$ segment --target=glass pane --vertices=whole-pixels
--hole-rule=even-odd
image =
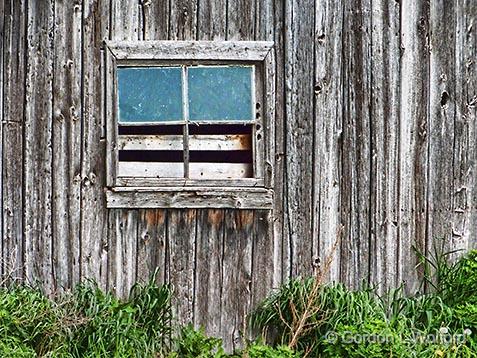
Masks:
[[[252,107],[252,66],[216,66],[214,67],[190,67],[188,71],[189,99],[189,112],[190,120],[253,120]]]
[[[147,67],[137,68],[130,67],[126,68],[118,68],[118,89],[119,111],[119,123],[150,122],[158,122],[178,120],[182,120],[182,71],[180,67]]]

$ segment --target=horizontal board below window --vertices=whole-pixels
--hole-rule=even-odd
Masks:
[[[250,209],[273,209],[273,191],[269,189],[259,188],[210,188],[198,187],[150,188],[143,190],[136,190],[129,188],[122,188],[118,187],[113,190],[108,190],[106,194],[107,208],[128,208],[132,207],[139,208],[227,208]]]
[[[168,188],[175,191],[177,187],[195,187],[199,186],[214,187],[214,189],[218,187],[225,187],[244,188],[245,190],[249,190],[249,188],[259,188],[264,187],[265,183],[263,178],[245,178],[223,179],[201,179],[179,178],[149,178],[127,177],[118,177],[115,190],[122,191],[126,191],[131,189],[138,190],[149,190],[154,187]]]
[[[175,178],[184,176],[184,163],[162,162],[119,162],[118,177],[142,177]],[[189,177],[196,179],[218,179],[247,178],[252,176],[253,171],[253,167],[251,163],[204,163],[194,162],[189,164]]]
[[[252,146],[252,140],[250,135],[238,134],[233,135],[193,135],[189,136],[189,150],[205,151],[224,150],[251,150]],[[119,150],[183,150],[183,135],[151,135],[147,136],[141,135],[130,135],[128,136],[119,136]]]

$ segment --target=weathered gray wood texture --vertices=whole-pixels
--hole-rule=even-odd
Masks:
[[[158,282],[171,282],[175,289],[175,308],[181,320],[207,326],[207,332],[222,336],[229,348],[239,341],[245,315],[270,289],[291,276],[308,274],[324,259],[337,238],[341,239],[328,277],[355,287],[363,280],[378,284],[383,289],[406,281],[409,290],[415,289],[420,275],[412,246],[429,252],[435,237],[444,237],[448,249],[476,247],[477,236],[477,2],[473,0],[442,1],[380,0],[341,1],[329,0],[74,0],[3,0],[0,6],[0,68],[2,225],[0,273],[15,278],[41,282],[50,292],[67,288],[85,277],[95,278],[104,287],[124,296],[134,281],[146,279],[158,267]],[[106,209],[105,194],[104,68],[101,43],[105,40],[263,40],[275,42],[275,121],[270,125],[275,132],[274,211],[217,209]]]

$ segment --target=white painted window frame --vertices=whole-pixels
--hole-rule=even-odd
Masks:
[[[275,107],[275,68],[273,42],[257,41],[141,41],[106,41],[104,48],[105,111],[106,143],[106,203],[108,208],[230,208],[253,209],[272,209],[273,201],[273,175],[275,128],[274,130]],[[215,180],[176,178],[164,178],[118,177],[118,142],[117,67],[121,65],[134,66],[162,64],[193,63],[193,64],[214,63],[222,63],[254,64],[259,69],[255,85],[261,98],[257,98],[259,118],[253,127],[254,178],[246,178]]]

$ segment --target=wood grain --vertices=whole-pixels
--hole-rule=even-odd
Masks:
[[[473,60],[477,54],[477,35],[475,29],[475,20],[477,16],[477,4],[472,1],[465,0],[456,3],[455,14],[456,37],[455,52],[455,95],[454,156],[453,174],[454,180],[452,230],[452,239],[449,245],[456,249],[466,250],[477,247],[477,169],[475,163],[477,163],[477,147],[476,143],[477,135],[477,93],[475,89],[477,85],[477,62]],[[452,257],[461,256],[461,252]]]
[[[454,143],[456,106],[455,79],[455,47],[448,44],[455,44],[456,36],[455,32],[456,24],[455,14],[456,8],[455,3],[437,1],[430,4],[429,15],[429,46],[430,50],[429,63],[429,114],[428,179],[428,190],[427,235],[426,252],[433,253],[436,246],[441,248],[443,239],[446,251],[462,248],[461,233],[453,229],[454,196],[456,192],[454,185],[454,146],[447,143]],[[445,27],[440,25],[446,23]]]
[[[119,297],[127,297],[132,286],[136,281],[137,263],[137,246],[138,224],[138,218],[139,214],[138,210],[111,210],[109,213],[109,227],[108,231],[109,240],[108,273],[108,289]]]
[[[2,83],[2,130],[2,208],[2,262],[0,271],[5,275],[11,275],[14,280],[24,278],[24,248],[23,225],[23,199],[24,177],[23,169],[24,157],[23,139],[24,135],[25,105],[24,101],[26,92],[25,84],[26,72],[26,34],[27,10],[25,2],[11,1],[4,1],[3,6],[4,14],[2,44],[3,44]]]
[[[52,139],[52,224],[53,246],[53,267],[58,288],[66,288],[71,287],[80,280],[80,235],[81,215],[79,215],[81,202],[81,150],[82,94],[82,6],[73,2],[55,3],[54,60]],[[62,36],[66,33],[71,33],[71,36]]]
[[[129,65],[132,61],[157,60],[201,60],[244,61],[263,61],[273,45],[273,43],[265,41],[225,41],[221,42],[207,41],[192,41],[178,40],[176,41],[144,41],[140,42],[128,41],[106,41],[106,45],[110,48],[113,55],[118,61],[128,61]]]
[[[397,174],[399,170],[399,137],[400,115],[399,111],[400,97],[400,62],[397,54],[401,52],[399,32],[400,5],[394,1],[372,1],[372,85],[371,89],[372,99],[371,116],[372,120],[371,147],[372,152],[371,175],[374,179],[371,184],[371,216],[370,269],[370,282],[377,285],[378,289],[383,292],[389,287],[396,287],[400,284],[397,280],[398,253],[399,183]]]
[[[24,225],[25,258],[26,278],[32,282],[40,279],[47,292],[55,291],[57,287],[53,269],[52,244],[52,163],[53,77],[54,1],[32,2],[28,7],[27,40],[27,64],[25,104],[24,146],[24,191],[29,194],[24,198],[24,211],[23,215]]]
[[[119,135],[118,140],[118,144],[119,150],[183,150],[183,136],[179,135],[128,135]],[[252,146],[250,135],[189,135],[189,150],[207,151],[224,150],[250,150]]]
[[[181,208],[185,209],[190,208],[224,208],[247,209],[272,209],[273,197],[273,191],[261,188],[242,188],[220,187],[213,188],[203,187],[189,187],[185,188],[177,187],[157,187],[153,188],[144,188],[144,190],[127,188],[123,190],[106,191],[107,208]]]
[[[173,309],[174,313],[178,319],[179,323],[186,324],[194,321],[194,313],[195,271],[195,261],[196,249],[195,247],[197,211],[193,209],[181,210],[172,209],[168,211],[168,217],[167,236],[168,240],[167,255],[167,282],[171,284],[173,291]]]
[[[198,210],[197,215],[196,254],[195,287],[194,298],[194,324],[198,327],[204,327],[207,333],[211,335],[221,333],[222,300],[226,297],[222,297],[223,278],[224,242],[225,218],[224,210],[218,209],[211,210]]]
[[[313,232],[314,236],[313,255],[314,265],[324,263],[336,240],[340,239],[342,220],[341,206],[342,194],[341,180],[342,172],[343,114],[343,91],[344,81],[342,48],[343,36],[342,32],[344,7],[342,3],[333,1],[318,1],[315,17],[315,76],[314,80],[315,120],[314,146],[315,163],[314,168],[315,186],[313,201]],[[338,247],[327,278],[338,282],[340,273],[340,251]]]
[[[254,212],[250,210],[237,211],[229,209],[225,211],[225,227],[223,255],[222,288],[222,310],[220,326],[220,336],[223,338],[224,344],[228,349],[233,349],[242,345],[241,337],[246,331],[246,314],[250,311],[252,268],[252,234],[254,218]]]
[[[184,167],[183,163],[177,162],[126,162],[120,161],[118,164],[118,177],[125,177],[156,178],[184,178]],[[189,164],[189,177],[192,179],[231,179],[248,178],[252,177],[253,170],[251,163],[231,163],[193,162]]]
[[[312,210],[312,202],[314,186],[313,177],[313,152],[304,148],[313,148],[313,141],[314,125],[312,120],[314,108],[313,102],[314,86],[314,80],[310,74],[314,74],[314,41],[309,40],[314,31],[314,13],[310,11],[300,11],[300,9],[309,9],[314,7],[313,1],[295,1],[285,2],[285,20],[287,24],[285,31],[285,118],[285,171],[284,183],[285,187],[284,210],[287,239],[289,243],[290,257],[290,275],[295,276],[308,275],[312,270],[313,237],[312,232],[313,215]],[[302,238],[311,238],[306,241]]]
[[[426,252],[426,230],[427,200],[428,192],[427,187],[428,173],[427,169],[428,157],[428,140],[429,128],[427,103],[429,94],[429,50],[428,37],[429,7],[424,3],[416,3],[412,1],[403,1],[401,5],[401,44],[402,50],[400,87],[401,85],[400,112],[400,130],[399,205],[399,249],[397,282],[405,281],[407,291],[414,291],[418,289],[419,275],[416,270],[418,263],[413,247],[422,252]]]
[[[105,204],[103,187],[106,183],[105,160],[106,155],[104,135],[104,110],[105,92],[103,87],[104,69],[103,54],[101,50],[103,39],[109,36],[110,25],[109,20],[110,2],[105,0],[83,0],[83,32],[82,55],[83,64],[82,85],[82,135],[81,142],[82,146],[81,175],[81,276],[96,279],[101,288],[106,288],[108,277],[108,214]]]
[[[147,282],[156,273],[156,283],[161,284],[165,283],[166,275],[165,269],[166,251],[166,237],[167,233],[166,218],[166,210],[139,210],[138,227],[137,260],[137,280],[141,282]]]
[[[357,287],[360,281],[368,279],[369,265],[370,211],[370,185],[372,181],[371,174],[371,115],[370,111],[371,103],[370,91],[371,87],[371,24],[370,19],[371,1],[362,1],[358,4],[345,3],[344,13],[343,56],[344,65],[343,84],[343,135],[341,189],[342,200],[341,205],[344,236],[341,241],[341,280],[351,287]]]

